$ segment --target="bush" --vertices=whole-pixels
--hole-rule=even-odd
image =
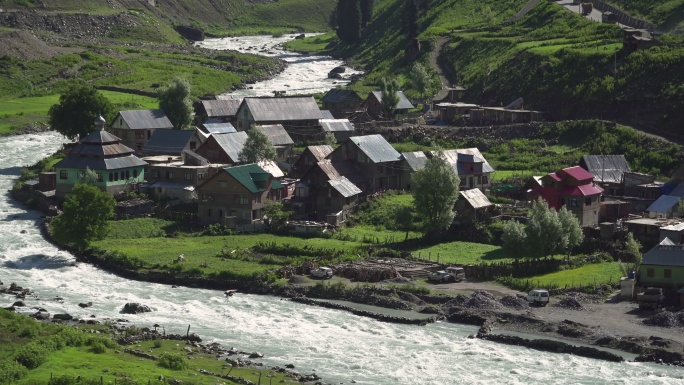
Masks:
[[[0,362],[0,383],[10,383],[19,380],[29,373],[28,372],[27,368],[22,365],[18,363],[13,361],[7,362]]]
[[[154,348],[161,348],[162,346],[162,341],[160,340],[155,340],[153,344]]]
[[[95,354],[102,354],[106,352],[106,348],[105,344],[101,341],[95,341],[93,342],[92,342],[90,351]]]
[[[184,370],[188,368],[188,363],[186,358],[179,354],[165,352],[160,355],[159,361],[159,365],[162,367],[173,370]]]
[[[49,353],[48,349],[44,346],[40,345],[36,343],[31,343],[26,345],[19,349],[15,356],[15,360],[24,366],[29,369],[33,369],[39,366],[46,361]]]

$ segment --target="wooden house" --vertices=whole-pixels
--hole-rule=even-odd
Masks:
[[[200,100],[195,106],[196,121],[199,124],[209,121],[217,123],[231,123],[235,122],[238,109],[243,98],[236,98],[234,99]]]
[[[412,179],[412,174],[420,169],[424,168],[425,164],[428,159],[424,152],[420,151],[414,152],[405,152],[401,153],[401,173],[402,171],[401,180],[402,185],[401,187],[407,191],[411,191]]]
[[[213,176],[197,187],[198,201],[198,219],[201,224],[207,225],[216,223],[231,227],[238,227],[262,222],[263,216],[262,210],[267,199],[275,198],[273,190],[281,189],[282,185],[270,174],[254,163],[253,164],[223,168]]]
[[[246,132],[235,132],[237,133],[215,134],[211,135],[199,146],[195,152],[199,155],[207,159],[210,163],[226,164],[231,165],[239,163],[239,155],[243,149],[248,137]]]
[[[100,116],[95,123],[96,129],[73,146],[66,157],[54,165],[56,175],[55,196],[59,199],[63,199],[72,189],[75,184],[80,182],[86,177],[86,173],[89,169],[97,174],[97,180],[93,183],[103,191],[115,194],[123,191],[131,185],[143,182],[145,178],[145,162],[137,157],[132,149],[122,144],[120,139],[104,130],[105,120]]]
[[[322,99],[322,103],[323,109],[329,110],[332,115],[335,119],[343,119],[357,111],[361,108],[362,100],[355,91],[351,90],[334,88],[328,91]]]
[[[566,168],[553,173],[549,173],[542,178],[542,187],[533,192],[535,196],[538,196],[545,200],[549,205],[557,210],[564,206],[578,218],[581,226],[586,227],[598,227],[598,222],[601,197],[603,190],[593,182],[593,175],[579,166]]]
[[[542,113],[538,111],[513,109],[507,109],[503,107],[481,107],[479,108],[473,108],[469,109],[469,120],[472,124],[479,125],[511,124],[520,123],[528,123],[534,121],[538,121],[542,120]]]
[[[402,164],[401,155],[379,134],[374,135],[358,136],[351,137],[335,149],[328,157],[333,161],[341,161],[346,160],[351,161],[368,182],[369,184],[368,189],[362,189],[367,194],[371,194],[379,191],[402,188],[401,176],[402,174]]]
[[[173,125],[165,114],[163,110],[158,109],[156,110],[129,110],[119,111],[110,126],[109,130],[112,134],[121,139],[121,143],[137,151],[141,151],[156,129],[174,129]]]
[[[659,287],[665,290],[674,292],[683,287],[684,287],[684,245],[672,241],[668,238],[665,238],[657,245],[644,254],[639,268],[638,277],[638,286],[645,287]]]
[[[336,143],[342,143],[348,139],[356,133],[354,125],[347,119],[321,119],[320,123],[323,133],[329,132],[333,134],[336,140]]]
[[[467,149],[455,149],[442,151],[446,161],[454,168],[460,179],[459,190],[465,190],[476,188],[485,189],[491,187],[491,174],[495,171],[483,156],[477,148],[469,148]],[[438,151],[432,151],[432,156],[437,156]]]
[[[324,159],[333,151],[333,147],[329,145],[317,145],[315,146],[307,146],[305,150],[300,155],[293,165],[291,172],[293,177],[300,178],[313,166]]]
[[[459,195],[455,204],[456,216],[455,222],[461,225],[466,225],[487,219],[487,211],[493,206],[485,194],[478,188],[467,190],[459,191]]]
[[[364,102],[365,108],[368,115],[375,119],[382,117],[386,118],[388,117],[384,117],[384,109],[382,105],[382,91],[371,91]],[[415,108],[402,91],[398,91],[399,100],[394,109],[394,114],[396,115],[407,114],[409,110]]]
[[[237,131],[245,131],[254,125],[264,125],[281,124],[291,137],[296,133],[303,135],[311,133],[315,134],[320,133],[319,120],[323,118],[321,111],[313,97],[294,96],[296,97],[246,97],[239,106],[237,113]]]
[[[251,128],[261,131],[269,140],[275,149],[276,151],[276,161],[282,163],[291,163],[291,160],[293,152],[294,142],[287,132],[281,124],[273,124],[271,125],[258,125]]]

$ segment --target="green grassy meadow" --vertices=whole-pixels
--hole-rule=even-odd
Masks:
[[[559,288],[585,286],[592,286],[618,282],[622,274],[619,263],[615,262],[604,262],[606,263],[588,264],[578,268],[559,271],[542,275],[523,278],[523,280],[529,280],[535,287],[557,287]]]

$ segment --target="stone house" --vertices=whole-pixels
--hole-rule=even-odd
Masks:
[[[114,194],[120,193],[130,186],[145,181],[145,167],[147,163],[135,156],[132,149],[122,144],[120,139],[104,130],[105,121],[100,117],[96,124],[96,130],[80,140],[70,151],[66,157],[54,165],[56,177],[55,195],[58,199],[62,199],[72,190],[73,186],[84,178],[88,169],[95,172],[97,176],[96,186],[102,190]]]
[[[224,168],[196,188],[198,196],[198,219],[200,223],[205,225],[214,224],[220,224],[231,227],[238,227],[262,222],[263,216],[262,210],[267,199],[277,200],[277,195],[274,190],[282,189],[282,185],[270,174],[254,163],[238,166]]]
[[[109,132],[121,139],[121,143],[137,151],[141,151],[156,129],[174,129],[173,125],[165,114],[160,108],[155,110],[127,110],[119,111],[110,126]]]

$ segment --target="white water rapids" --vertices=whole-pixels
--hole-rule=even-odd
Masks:
[[[473,327],[441,322],[422,327],[384,323],[339,311],[298,304],[272,297],[240,294],[226,299],[220,291],[183,288],[126,280],[84,264],[72,266],[73,256],[54,247],[43,239],[38,228],[41,215],[11,200],[6,193],[0,199],[0,281],[32,288],[39,298],[26,298],[27,306],[46,308],[51,314],[67,313],[80,318],[113,319],[124,318],[140,326],[162,325],[167,332],[184,334],[188,325],[207,342],[216,342],[248,351],[259,351],[265,354],[264,363],[271,366],[293,363],[301,374],[315,370],[328,383],[344,383],[402,385],[499,384],[680,384],[684,381],[684,369],[637,363],[611,363],[561,354],[553,354],[466,338],[477,330]],[[54,133],[0,138],[0,191],[9,191],[23,165],[32,164],[59,148],[65,139]],[[118,313],[127,302],[139,302],[154,308],[152,313],[124,316]],[[0,294],[0,306],[10,306],[17,299]],[[79,308],[77,303],[93,301],[93,307],[86,309]],[[63,298],[63,302],[54,301],[55,296]]]

